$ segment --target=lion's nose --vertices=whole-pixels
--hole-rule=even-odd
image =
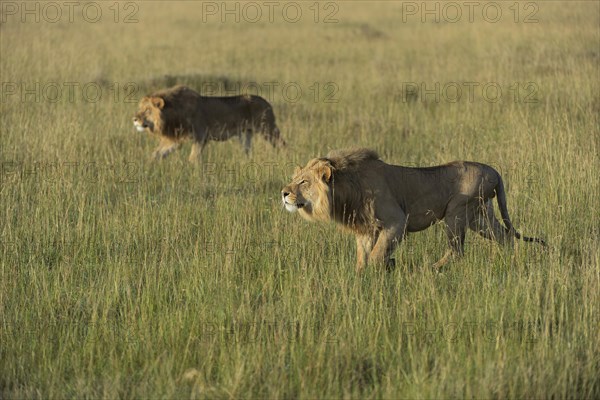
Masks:
[[[291,193],[287,192],[282,192],[283,199],[284,198],[285,198]]]

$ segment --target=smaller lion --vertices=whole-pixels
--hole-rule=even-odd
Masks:
[[[158,136],[160,140],[159,146],[153,152],[153,159],[162,159],[178,148],[183,140],[191,138],[193,142],[189,160],[194,162],[199,160],[203,149],[208,141],[224,141],[237,136],[243,144],[245,153],[249,154],[253,133],[258,132],[275,147],[285,147],[285,141],[281,138],[279,129],[275,123],[275,116],[271,105],[261,96],[247,95],[224,97],[206,97],[185,86],[178,85],[169,89],[165,89],[144,97],[140,100],[138,110],[133,119],[133,123],[138,132],[149,132]]]
[[[437,270],[447,263],[452,256],[462,256],[464,252],[464,241],[467,227],[484,237],[505,244],[512,244],[513,237],[546,245],[542,239],[523,236],[515,230],[509,218],[503,181],[499,173],[490,166],[476,162],[456,161],[445,165],[423,168],[412,168],[387,164],[381,161],[377,153],[368,149],[349,149],[330,152],[326,157],[311,159],[304,168],[297,168],[290,183],[283,188],[281,194],[284,207],[291,212],[298,212],[305,219],[311,221],[334,221],[356,234],[357,250],[357,271],[361,271],[368,263],[384,264],[389,268],[394,268],[395,261],[391,256],[396,247],[407,233],[421,231],[440,221],[444,221],[450,248],[434,266]],[[495,218],[492,200],[496,196],[504,226]]]

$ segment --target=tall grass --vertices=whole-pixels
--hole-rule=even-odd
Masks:
[[[467,397],[490,398],[600,398],[599,311],[600,298],[599,119],[600,104],[598,76],[599,5],[592,2],[539,2],[538,23],[521,24],[504,17],[501,22],[422,23],[417,18],[402,22],[401,3],[339,3],[338,24],[316,24],[308,16],[299,22],[221,23],[214,18],[202,23],[201,2],[140,3],[137,24],[114,23],[105,3],[102,22],[23,23],[13,18],[0,25],[1,81],[32,85],[63,82],[96,83],[105,95],[96,102],[63,97],[55,103],[38,96],[6,95],[0,106],[0,398],[190,397],[195,398],[408,398]],[[523,242],[508,250],[470,234],[467,238],[466,256],[438,275],[429,268],[446,250],[442,227],[409,236],[397,251],[397,269],[391,273],[371,268],[356,276],[354,239],[330,225],[309,224],[281,209],[279,193],[295,166],[332,149],[354,145],[373,147],[391,164],[433,165],[462,158],[496,165],[507,182],[509,211],[517,228],[527,234],[547,238],[548,251]],[[258,138],[248,159],[238,142],[209,143],[199,166],[187,164],[189,146],[160,163],[147,162],[155,140],[133,132],[130,120],[137,105],[125,101],[124,84],[135,82],[133,98],[176,81],[199,89],[215,81],[219,92],[249,82],[297,83],[304,95],[294,103],[276,89],[270,98],[289,148],[278,152]],[[408,93],[406,83],[498,83],[508,95],[493,103],[478,95],[455,102]],[[528,82],[534,83],[536,103],[525,102]],[[521,90],[515,99],[509,88],[516,83]],[[336,103],[324,101],[334,87]]]

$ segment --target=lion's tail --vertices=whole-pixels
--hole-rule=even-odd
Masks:
[[[542,239],[533,237],[529,237],[521,235],[514,227],[510,219],[507,207],[506,196],[503,181],[500,175],[498,173],[498,183],[496,189],[497,200],[500,211],[505,228],[508,233],[512,233],[518,239],[520,239],[526,242],[535,242],[539,243],[544,246],[546,246],[546,242]]]

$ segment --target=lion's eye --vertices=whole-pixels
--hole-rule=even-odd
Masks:
[[[300,185],[304,184],[308,181],[305,180],[302,180],[299,184]]]

